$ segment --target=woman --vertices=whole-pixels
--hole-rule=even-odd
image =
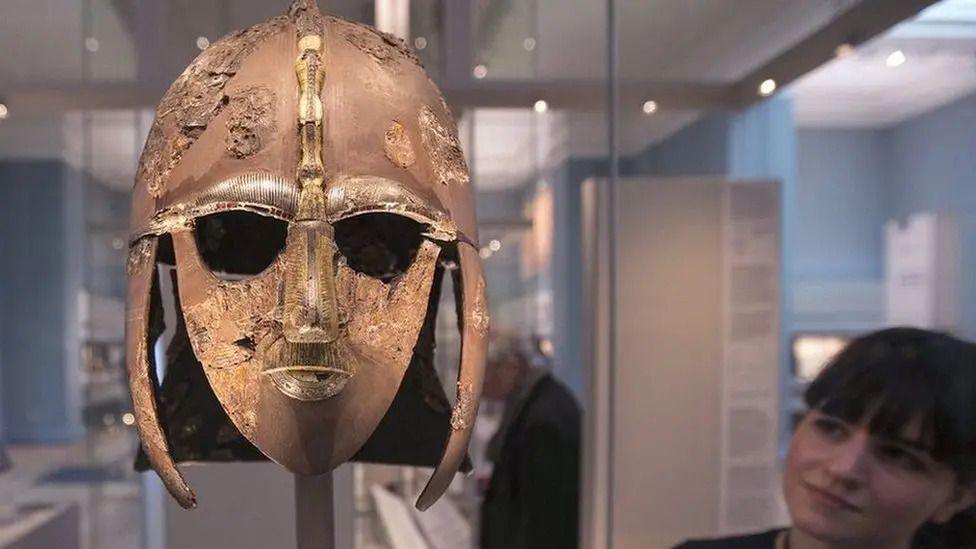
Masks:
[[[837,355],[809,387],[803,397],[809,409],[793,434],[785,467],[783,491],[792,521],[791,528],[746,536],[681,544],[679,549],[812,549],[869,548],[874,549],[975,548],[973,507],[976,496],[976,345],[940,333],[908,328],[896,328],[873,333],[855,340]]]

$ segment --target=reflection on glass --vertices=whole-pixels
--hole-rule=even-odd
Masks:
[[[794,373],[798,381],[807,382],[812,381],[829,362],[848,342],[850,338],[831,335],[802,335],[796,337],[793,342]]]

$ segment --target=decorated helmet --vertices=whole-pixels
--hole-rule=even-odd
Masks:
[[[418,59],[401,40],[364,25],[322,15],[313,0],[297,0],[284,15],[227,36],[207,48],[174,83],[162,99],[142,153],[133,195],[128,269],[127,364],[136,421],[149,463],[181,506],[194,507],[195,498],[176,465],[161,415],[153,352],[160,309],[157,263],[175,263],[175,296],[185,335],[213,393],[235,428],[264,455],[297,474],[323,474],[357,455],[387,415],[420,346],[433,350],[431,324],[438,307],[436,293],[445,272],[454,276],[461,344],[455,405],[446,415],[434,473],[416,504],[424,510],[444,492],[465,456],[479,402],[484,369],[488,323],[484,277],[478,250],[473,194],[452,114]],[[401,422],[396,444],[409,445],[417,434]]]

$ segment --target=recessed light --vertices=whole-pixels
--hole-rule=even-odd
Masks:
[[[204,36],[199,36],[196,40],[196,45],[198,49],[203,50],[207,49],[210,45],[210,42],[208,38]]]
[[[486,66],[482,64],[478,64],[480,65],[475,66],[473,70],[473,76],[477,79],[482,79],[486,77],[488,73],[488,70]]]
[[[547,112],[549,107],[547,101],[539,99],[535,102],[534,107],[535,112],[539,113],[543,113]]]
[[[760,85],[758,89],[760,95],[764,96],[768,96],[774,93],[777,87],[775,80],[771,79],[765,79]]]
[[[658,106],[656,102],[652,100],[648,100],[643,103],[642,108],[643,112],[649,115],[654,113],[658,110]]]
[[[907,59],[903,51],[899,49],[900,50],[896,50],[887,56],[885,63],[890,68],[894,68],[900,66],[905,63]]]

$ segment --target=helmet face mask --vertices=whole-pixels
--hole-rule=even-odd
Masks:
[[[300,474],[322,474],[355,456],[390,410],[432,310],[432,290],[445,270],[441,261],[454,261],[463,345],[456,406],[447,421],[443,455],[417,506],[425,509],[443,492],[464,457],[476,410],[484,365],[487,314],[481,265],[477,251],[473,198],[452,118],[436,88],[404,45],[372,29],[321,15],[313,2],[296,1],[287,15],[222,39],[202,54],[174,84],[160,105],[141,160],[134,193],[127,324],[128,367],[137,422],[149,462],[181,505],[193,506],[193,495],[176,468],[159,417],[150,353],[150,316],[158,315],[150,298],[161,237],[171,237],[181,312],[189,342],[218,401],[240,433],[269,458]]]

